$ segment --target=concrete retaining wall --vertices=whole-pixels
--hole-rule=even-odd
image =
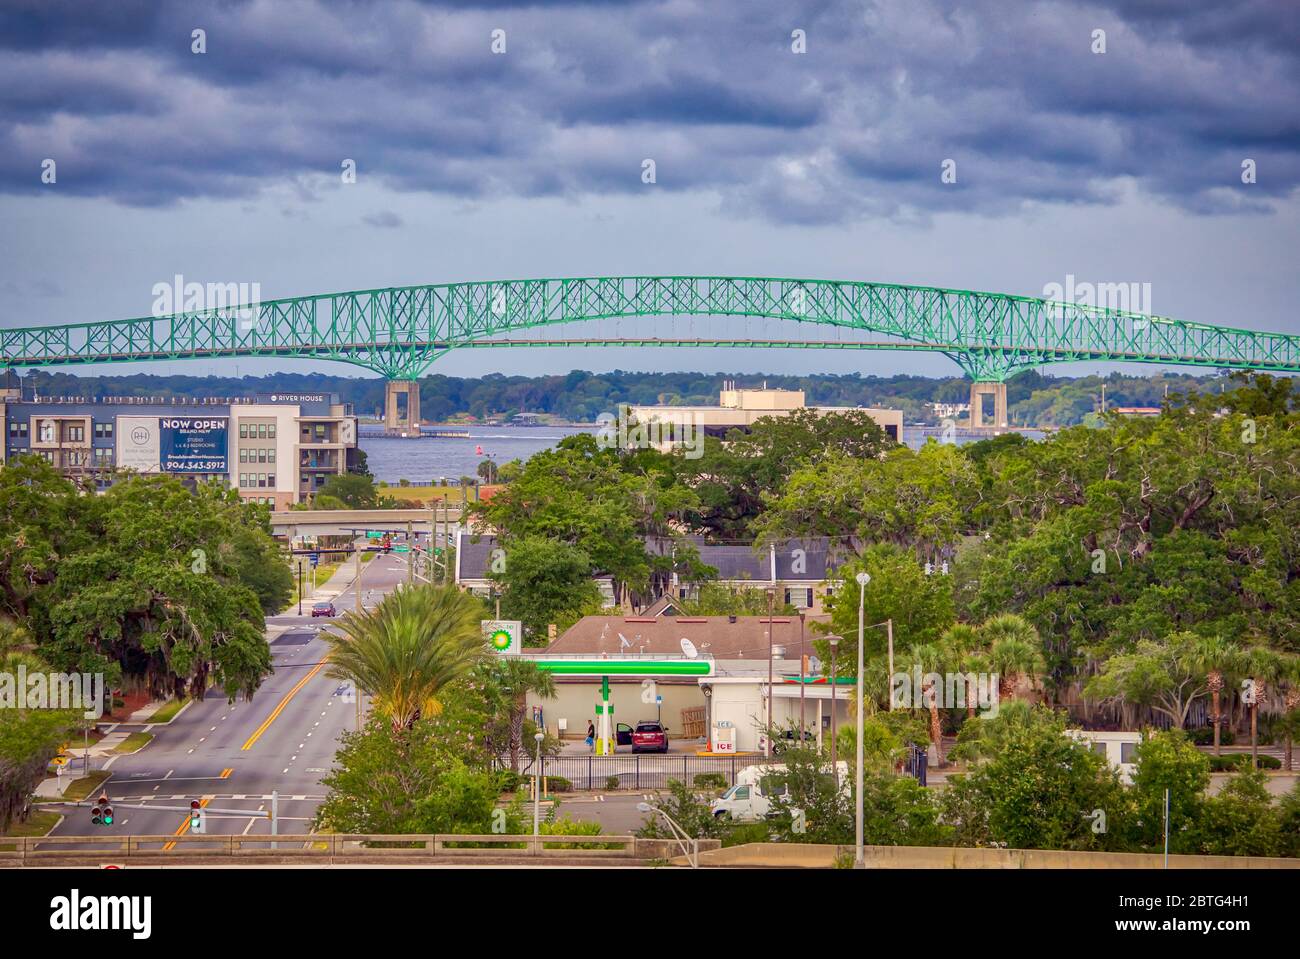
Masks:
[[[946,847],[866,846],[863,852],[868,868],[993,869],[1161,869],[1164,862],[1162,855],[1048,850],[1028,850]],[[854,847],[807,844],[757,843],[727,848],[701,854],[701,865],[726,866],[764,866],[829,868],[834,866],[838,853],[853,857]],[[1170,869],[1300,869],[1300,859],[1214,856],[1171,856],[1168,861]]]

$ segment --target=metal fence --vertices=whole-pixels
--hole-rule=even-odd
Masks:
[[[727,787],[735,784],[737,773],[751,765],[781,761],[757,756],[710,757],[690,755],[656,754],[627,754],[608,756],[585,755],[550,757],[542,759],[544,777],[560,777],[567,780],[573,790],[650,790],[667,788],[669,779],[675,779],[692,786],[696,785],[696,777],[704,774],[721,775]],[[535,773],[533,762],[520,766],[520,773],[529,777]]]
[[[671,778],[693,787],[708,785],[695,779],[703,775],[722,776],[722,783],[715,779],[713,785],[735,786],[737,773],[749,766],[782,762],[779,753],[770,759],[760,755],[704,756],[685,754],[618,754],[610,756],[582,755],[542,757],[543,776],[552,778],[560,777],[568,781],[568,788],[578,791],[651,790],[666,789]],[[927,758],[925,749],[911,745],[900,771],[919,780],[922,786],[927,784]],[[520,765],[519,773],[530,777],[535,774],[535,761],[531,757]],[[507,764],[497,760],[495,768],[505,768]]]

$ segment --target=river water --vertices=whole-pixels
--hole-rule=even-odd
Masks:
[[[369,470],[378,479],[394,485],[405,478],[415,485],[437,483],[443,478],[455,482],[462,476],[476,477],[478,464],[488,456],[501,465],[515,459],[526,460],[537,452],[552,447],[565,437],[581,432],[595,432],[597,426],[587,427],[468,427],[469,438],[426,437],[417,440],[360,435],[360,446],[367,454]],[[939,430],[914,427],[904,427],[904,442],[914,449],[923,444],[927,436],[936,435]],[[968,433],[960,433],[954,438],[959,445],[981,438]],[[1042,439],[1043,433],[1034,430],[1024,430],[1030,439]]]

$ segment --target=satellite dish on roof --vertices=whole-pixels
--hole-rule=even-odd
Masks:
[[[697,658],[699,654],[694,644],[687,638],[683,637],[680,641],[681,648],[685,656],[690,659]]]

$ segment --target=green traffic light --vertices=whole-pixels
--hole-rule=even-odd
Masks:
[[[113,817],[111,813],[106,813],[103,818],[103,825],[113,825]]]

